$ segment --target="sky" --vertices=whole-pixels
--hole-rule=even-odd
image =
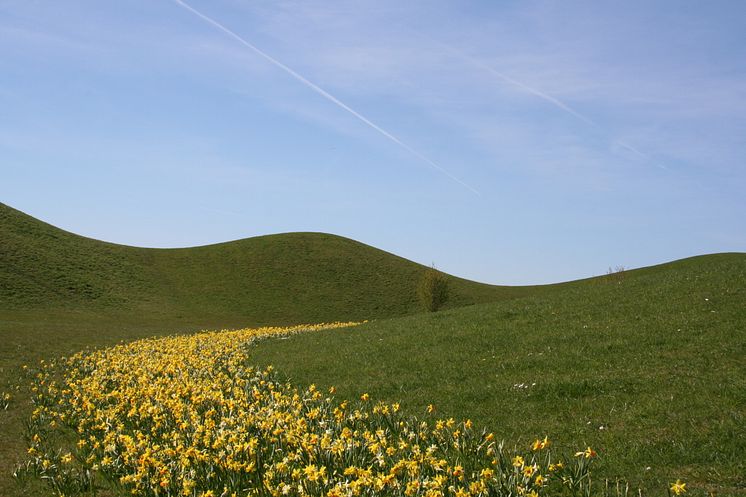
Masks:
[[[461,277],[497,284],[551,283],[603,274],[611,267],[636,268],[706,253],[746,251],[746,6],[742,1],[634,0],[622,2],[574,1],[210,0],[148,0],[108,1],[0,0],[0,201],[68,231],[111,242],[148,247],[185,247],[290,231],[325,232],[345,236]]]

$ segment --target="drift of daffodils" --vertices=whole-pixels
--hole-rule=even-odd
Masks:
[[[28,461],[17,470],[17,477],[43,477],[55,494],[68,496],[108,486],[127,495],[200,497],[257,496],[392,496],[459,497],[495,495],[536,497],[544,495],[585,493],[593,451],[589,448],[581,457],[553,461],[547,438],[535,442],[524,451],[511,452],[496,442],[494,434],[475,430],[471,422],[437,418],[432,405],[423,420],[404,414],[397,403],[377,402],[366,393],[354,402],[335,400],[312,385],[304,390],[280,381],[271,369],[259,370],[250,364],[251,345],[260,338],[354,325],[348,322],[325,325],[250,329],[142,340],[98,351],[82,353],[41,368],[34,377],[34,411],[29,424]]]

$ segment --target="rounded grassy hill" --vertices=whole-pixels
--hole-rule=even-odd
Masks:
[[[320,233],[292,233],[263,236],[199,247],[168,249],[139,248],[108,243],[76,235],[47,224],[0,203],[0,310],[80,310],[106,312],[123,311],[184,318],[192,315],[202,321],[206,318],[231,316],[251,324],[277,324],[348,319],[362,320],[405,315],[418,311],[416,287],[424,266],[344,237]],[[448,306],[455,307],[515,296],[521,289],[488,285],[451,277],[452,293]]]

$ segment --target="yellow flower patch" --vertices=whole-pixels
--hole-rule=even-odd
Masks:
[[[28,460],[16,473],[44,477],[56,495],[74,495],[109,481],[134,496],[170,496],[405,496],[551,495],[563,490],[579,491],[586,484],[591,448],[564,464],[550,456],[548,439],[533,443],[533,450],[509,451],[495,441],[492,433],[475,430],[470,421],[458,422],[453,419],[434,419],[435,409],[429,405],[425,421],[406,415],[398,403],[381,403],[365,392],[356,402],[334,400],[312,385],[304,391],[279,380],[271,368],[260,370],[250,364],[250,347],[257,339],[356,325],[352,322],[279,328],[258,328],[141,340],[98,351],[77,354],[60,362],[45,364],[34,377],[34,411],[30,421]]]

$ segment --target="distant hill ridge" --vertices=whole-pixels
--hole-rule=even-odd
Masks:
[[[371,319],[405,315],[419,310],[414,290],[424,266],[344,237],[319,233],[290,233],[257,237],[193,248],[165,249],[138,248],[99,241],[64,231],[0,203],[0,309],[80,310],[137,312],[179,316],[246,316],[251,323],[283,323],[346,319]],[[448,305],[454,307],[508,298],[524,294],[528,287],[504,287],[488,285],[452,277],[453,296]]]
[[[198,247],[169,249],[140,248],[99,241],[67,232],[0,203],[0,311],[55,311],[106,314],[133,314],[189,322],[226,322],[248,324],[284,324],[338,320],[382,319],[415,313],[421,310],[416,298],[416,286],[425,266],[347,238],[323,233],[291,233],[262,236]],[[585,286],[604,277],[541,286],[498,286],[479,283],[451,276],[452,295],[446,307],[451,308],[561,291]],[[712,254],[625,272],[625,277],[635,277],[703,264],[707,261],[739,259],[745,254]]]

